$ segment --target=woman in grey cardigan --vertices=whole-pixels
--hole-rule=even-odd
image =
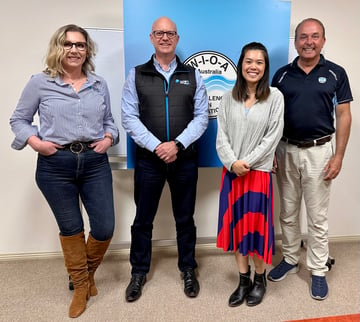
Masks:
[[[265,264],[271,264],[274,252],[273,197],[272,169],[276,147],[282,135],[283,127],[284,99],[280,91],[269,86],[269,58],[266,48],[260,43],[252,42],[243,47],[237,66],[237,78],[234,88],[230,91],[224,94],[218,113],[218,129],[216,143],[217,153],[223,165],[223,169],[220,193],[217,247],[234,252],[240,276],[239,285],[229,298],[229,306],[239,306],[246,300],[248,306],[254,306],[261,302],[266,291]],[[254,282],[252,282],[249,261],[249,256],[253,258],[255,267]]]

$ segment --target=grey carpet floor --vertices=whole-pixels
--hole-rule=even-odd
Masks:
[[[198,298],[190,299],[183,294],[183,285],[177,266],[177,255],[175,247],[158,247],[154,248],[151,270],[141,298],[133,303],[126,303],[124,295],[130,276],[130,267],[127,251],[109,251],[95,276],[99,294],[89,300],[86,311],[76,321],[85,321],[113,322],[120,321],[165,321],[251,321],[278,321],[360,313],[360,241],[330,242],[330,253],[335,259],[335,264],[327,275],[329,287],[329,297],[324,301],[313,300],[309,294],[310,274],[305,265],[306,244],[302,250],[299,273],[291,275],[279,283],[268,282],[267,292],[262,303],[254,307],[249,307],[244,304],[236,308],[230,308],[227,304],[228,298],[238,283],[238,274],[233,254],[224,253],[213,245],[201,245],[197,246],[198,274],[201,290]],[[5,261],[0,261],[0,321],[74,321],[67,317],[68,307],[73,293],[68,289],[67,276],[62,257],[55,258]],[[279,244],[272,264],[278,264],[282,257]],[[268,272],[273,266],[267,266]]]

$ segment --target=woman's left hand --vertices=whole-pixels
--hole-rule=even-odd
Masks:
[[[249,164],[244,161],[240,160],[238,160],[233,163],[231,168],[232,172],[233,172],[238,176],[243,176],[247,174],[250,170],[250,168]]]
[[[105,138],[99,141],[93,142],[92,144],[88,145],[93,148],[94,152],[102,154],[107,152],[107,150],[111,147],[112,143],[112,141],[110,138],[106,137]]]

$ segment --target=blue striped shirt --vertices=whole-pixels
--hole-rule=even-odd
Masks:
[[[123,89],[122,96],[122,124],[124,128],[130,135],[138,145],[151,151],[153,151],[162,142],[148,130],[139,119],[139,102],[135,84],[135,67],[130,70]],[[208,121],[208,99],[205,85],[199,71],[195,69],[195,74],[197,86],[194,98],[194,118],[176,139],[186,148],[195,141],[203,134],[207,127]],[[176,58],[169,64],[169,71],[164,71],[153,55],[154,65],[157,71],[163,75],[168,82],[176,67],[177,67]]]
[[[45,141],[50,141],[62,145],[77,141],[94,141],[103,139],[105,132],[111,133],[113,137],[113,144],[117,144],[119,140],[119,132],[116,126],[111,112],[110,97],[106,81],[98,75],[89,73],[87,75],[87,80],[81,89],[78,93],[73,89],[71,85],[63,82],[60,77],[53,78],[42,72],[31,77],[23,91],[17,106],[10,119],[11,128],[15,135],[15,139],[12,143],[12,148],[19,150],[26,146],[28,138],[34,135]],[[39,116],[39,126],[34,123],[34,117],[37,112]]]

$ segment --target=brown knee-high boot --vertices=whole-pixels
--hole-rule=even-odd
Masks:
[[[98,241],[92,237],[91,232],[89,234],[86,247],[87,249],[87,260],[89,276],[90,288],[90,295],[95,296],[99,293],[95,285],[94,276],[96,270],[102,261],[105,253],[110,243],[111,238],[105,241]]]
[[[89,288],[88,271],[86,249],[85,238],[84,231],[74,236],[63,236],[59,235],[61,244],[63,250],[65,265],[70,276],[74,287],[74,292],[72,301],[69,310],[69,317],[74,318],[80,316],[85,310],[87,301],[90,297]]]

